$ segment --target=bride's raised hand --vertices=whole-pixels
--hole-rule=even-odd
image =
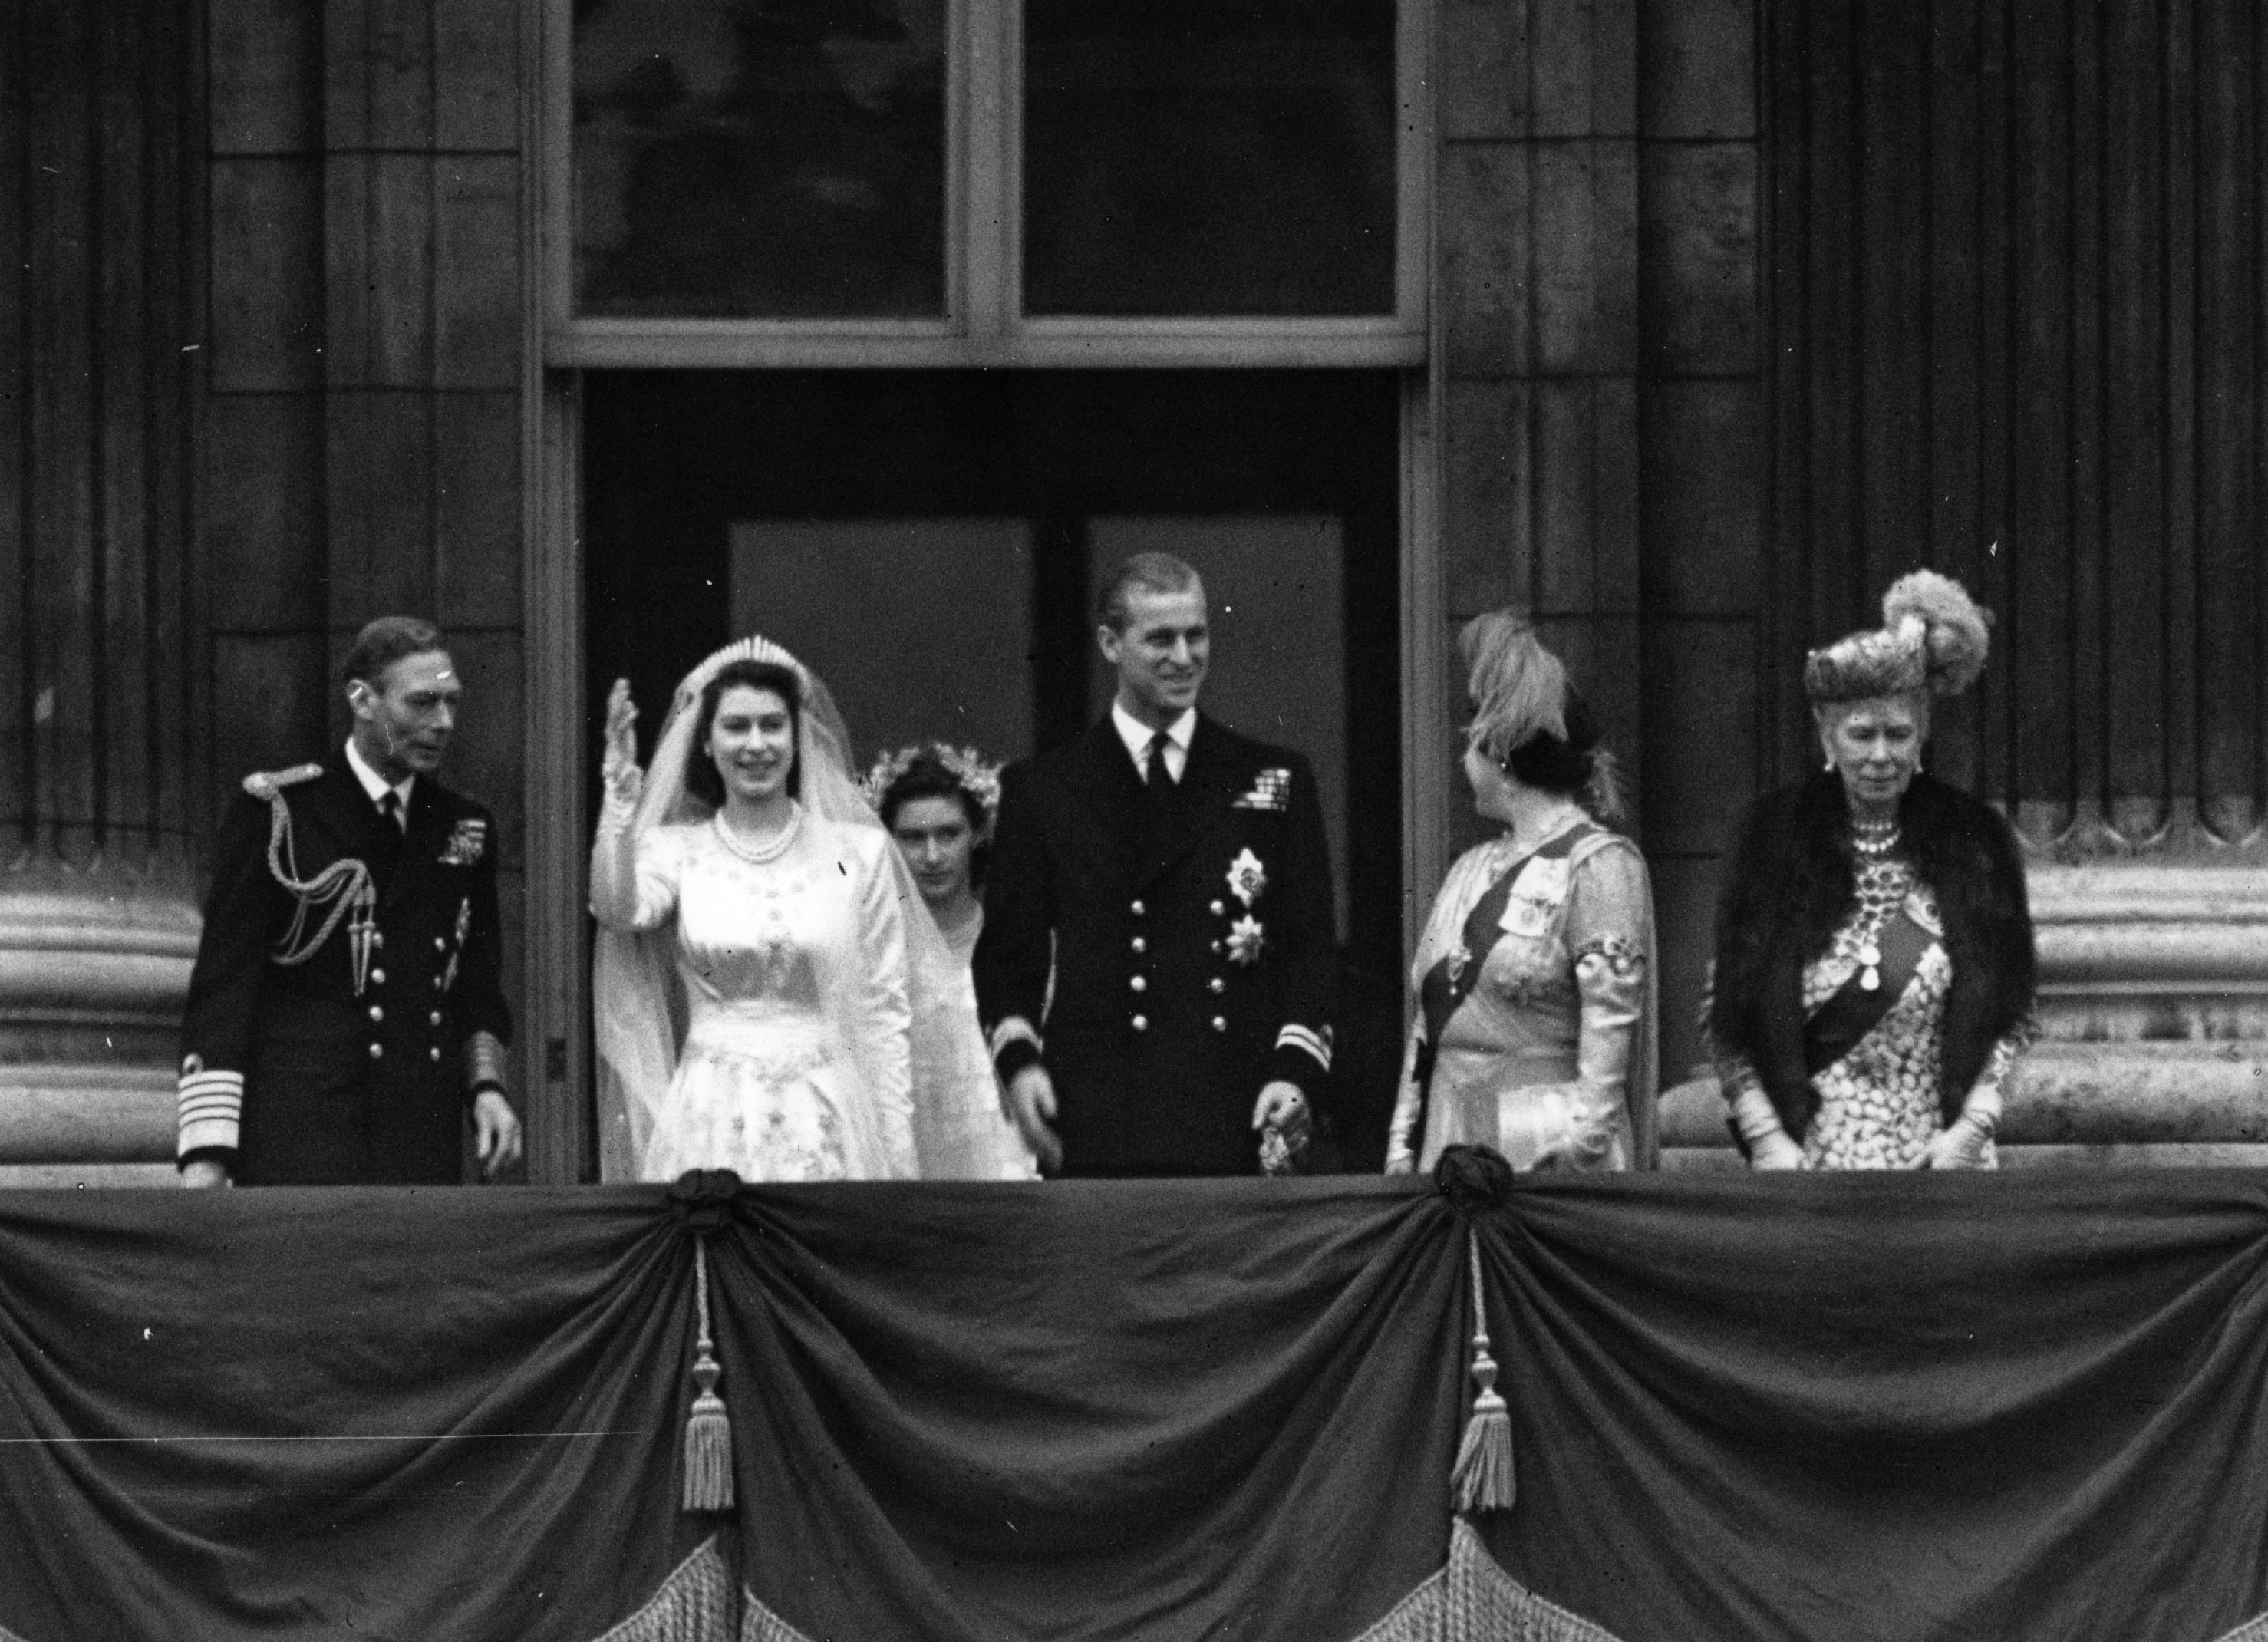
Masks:
[[[643,774],[637,763],[635,729],[637,712],[627,678],[617,678],[608,699],[601,769],[602,778],[610,796],[619,801],[635,803],[643,792]]]

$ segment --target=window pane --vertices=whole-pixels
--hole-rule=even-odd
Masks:
[[[997,761],[1024,755],[1033,746],[1032,527],[1025,519],[917,518],[887,519],[757,519],[735,521],[731,529],[730,586],[733,633],[762,633],[787,648],[828,684],[851,736],[859,772],[882,752],[921,740],[975,746]]]
[[[588,315],[777,318],[938,316],[944,311],[944,0],[577,0],[574,38],[575,267],[578,311]]]
[[[1120,315],[1330,315],[1390,313],[1394,309],[1395,215],[1394,6],[1387,0],[1027,0],[1024,121],[1024,304],[1027,313]]]

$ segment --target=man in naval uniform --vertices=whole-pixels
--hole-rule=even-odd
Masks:
[[[1120,567],[1098,600],[1097,642],[1117,677],[1111,711],[1081,737],[1005,771],[974,966],[980,1010],[1010,1115],[1049,1172],[1072,1175],[1227,1175],[1281,1169],[1305,1143],[1314,1101],[1329,1071],[1335,926],[1328,846],[1311,769],[1300,754],[1238,735],[1196,710],[1209,658],[1205,593],[1194,570],[1171,555],[1142,554]]]
[[[484,1175],[520,1155],[520,1127],[504,1088],[511,1016],[501,990],[495,824],[488,810],[434,778],[453,728],[461,688],[439,630],[421,619],[382,617],[362,630],[345,665],[353,733],[341,752],[325,762],[249,777],[222,826],[182,1032],[178,1155],[186,1184],[459,1184],[467,1106]]]

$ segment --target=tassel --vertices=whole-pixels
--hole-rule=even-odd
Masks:
[[[1455,1510],[1462,1514],[1510,1509],[1517,1498],[1513,1440],[1506,1402],[1495,1388],[1498,1367],[1491,1354],[1486,1322],[1476,1240],[1469,1243],[1475,1319],[1471,1375],[1476,1388],[1474,1403],[1452,1474],[1452,1493]]]
[[[729,1417],[725,1402],[715,1389],[722,1369],[713,1352],[705,1265],[705,1241],[696,1240],[696,1264],[698,1332],[696,1359],[690,1373],[699,1389],[691,1405],[685,1434],[682,1510],[687,1513],[717,1513],[733,1508],[733,1443]]]

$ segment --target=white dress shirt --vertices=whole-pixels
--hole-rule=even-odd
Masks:
[[[1115,728],[1133,759],[1138,774],[1146,780],[1151,744],[1157,732],[1129,713],[1123,704],[1114,700],[1111,715]],[[1167,776],[1177,785],[1183,773],[1197,715],[1195,708],[1187,710],[1163,731],[1168,739],[1163,753]]]
[[[388,784],[364,758],[354,741],[350,738],[345,747],[349,765],[375,808],[380,806],[383,795],[389,790]],[[395,824],[406,833],[411,792],[416,778],[415,772],[390,788],[399,798],[400,807]]]

